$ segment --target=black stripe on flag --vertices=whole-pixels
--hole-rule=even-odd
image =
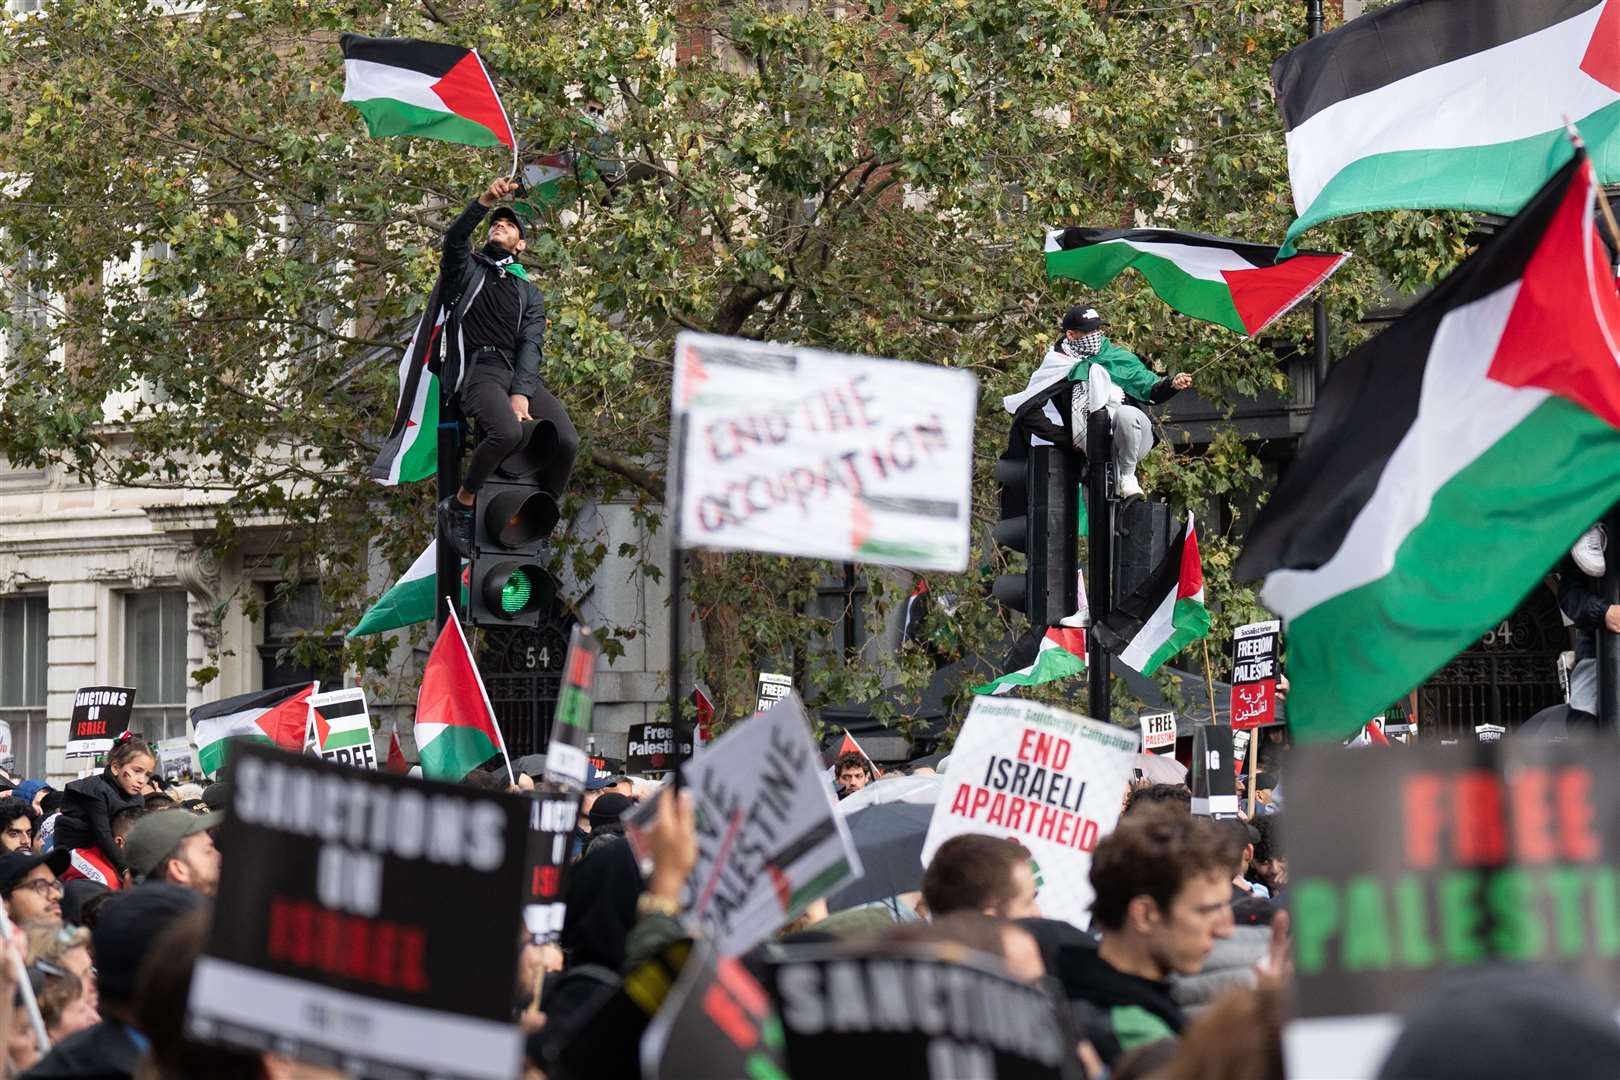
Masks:
[[[1481,299],[1521,279],[1586,156],[1578,152],[1518,214],[1400,320],[1338,362],[1321,392],[1297,457],[1268,501],[1261,507],[1234,568],[1235,580],[1254,581],[1277,569],[1316,569],[1337,554],[1352,524],[1373,495],[1390,458],[1415,421],[1426,367],[1440,323],[1451,311]]]
[[[248,693],[202,705],[191,711],[190,716],[193,722],[231,715],[252,709],[269,709],[309,689],[311,684],[307,682]]]
[[[365,699],[357,697],[352,699],[330,702],[317,706],[317,711],[328,720],[366,713]]]
[[[355,59],[414,71],[437,78],[445,75],[472,50],[467,48],[416,39],[394,38],[375,38],[354,34],[344,34],[340,39],[343,55],[347,59]]]
[[[1279,248],[1250,243],[1193,232],[1157,229],[1102,229],[1074,227],[1061,230],[1056,238],[1059,246],[1065,250],[1094,245],[1114,240],[1185,245],[1230,251],[1257,267],[1270,266],[1275,263]]]
[[[1028,628],[1015,642],[1008,653],[1002,670],[999,674],[1005,674],[1025,669],[1033,665],[1039,653],[1039,646],[1045,635],[1045,628]]]
[[[1132,641],[1168,595],[1172,595],[1179,589],[1181,564],[1188,537],[1189,517],[1153,573],[1126,598],[1094,625],[1092,631],[1109,652],[1117,653]]]
[[[1526,36],[1560,23],[1599,5],[1604,0],[1407,0],[1369,13],[1284,53],[1272,66],[1272,81],[1287,130],[1292,130],[1317,113],[1345,99],[1361,95],[1410,76]]]

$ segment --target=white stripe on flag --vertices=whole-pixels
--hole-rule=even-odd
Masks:
[[[1620,99],[1620,95],[1579,69],[1604,5],[1598,4],[1581,14],[1536,33],[1423,71],[1325,108],[1288,133],[1289,173],[1297,212],[1302,215],[1335,175],[1354,161],[1374,154],[1429,149],[1450,149],[1503,143],[1564,128],[1566,118],[1576,121]]]
[[[1253,270],[1256,266],[1229,249],[1169,243],[1116,239],[1092,247],[1123,246],[1171,262],[1190,276],[1203,280],[1224,283],[1221,271]]]
[[[1174,633],[1173,614],[1179,590],[1179,579],[1143,625],[1141,629],[1119,653],[1120,660],[1135,671],[1141,671],[1153,655]]]
[[[358,59],[346,59],[344,63],[345,73],[345,86],[341,101],[366,101],[378,99],[391,99],[422,108],[448,113],[452,111],[432,89],[432,85],[438,81],[435,77],[412,70]]]
[[[1447,313],[1436,331],[1426,365],[1417,416],[1385,466],[1374,493],[1345,534],[1338,552],[1315,570],[1277,570],[1267,577],[1262,598],[1269,609],[1288,619],[1327,600],[1385,576],[1392,569],[1400,544],[1424,520],[1439,489],[1506,435],[1551,396],[1545,390],[1511,387],[1485,377],[1520,289],[1517,280],[1497,292]]]

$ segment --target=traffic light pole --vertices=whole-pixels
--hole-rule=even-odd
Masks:
[[[1620,637],[1601,624],[1596,631],[1598,678],[1598,711],[1601,732],[1620,731]],[[1603,519],[1611,541],[1606,556],[1606,569],[1600,589],[1601,598],[1607,607],[1620,603],[1620,536],[1620,503],[1606,513]]]
[[[1112,454],[1112,444],[1107,409],[1100,409],[1088,415],[1086,443],[1086,507],[1088,518],[1087,558],[1088,606],[1093,626],[1112,609],[1113,533],[1112,505],[1108,502],[1107,477]],[[1098,636],[1093,632],[1088,638],[1089,713],[1093,718],[1107,722],[1111,717],[1111,654],[1102,645]]]
[[[462,446],[462,418],[453,396],[447,392],[440,380],[439,421],[437,436],[437,493],[439,501],[455,496],[461,485]],[[461,561],[449,537],[436,532],[435,595],[440,598],[436,606],[437,628],[441,630],[448,620],[449,605],[455,605],[459,618],[461,614],[460,601]]]

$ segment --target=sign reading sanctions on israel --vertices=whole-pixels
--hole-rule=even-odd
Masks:
[[[1139,741],[1138,733],[1030,702],[975,696],[967,719],[952,751],[949,771],[938,797],[921,856],[925,866],[943,842],[962,833],[979,833],[1016,840],[1030,850],[1037,865],[1038,901],[1044,915],[1087,927],[1093,892],[1089,880],[1090,856],[1098,840],[1113,829],[1134,767]]]
[[[1384,753],[1346,753],[1335,746],[1297,748],[1288,765],[1290,790],[1308,792],[1311,798],[1289,803],[1289,897],[1299,1017],[1285,1031],[1290,1076],[1374,1077],[1407,1009],[1438,992],[1444,976],[1498,962],[1550,970],[1610,1002],[1620,999],[1620,787],[1613,782],[1614,743],[1515,741],[1415,747]],[[1365,808],[1366,818],[1347,828],[1347,807]]]
[[[978,389],[976,379],[964,370],[683,332],[676,340],[674,386],[677,540],[686,547],[756,551],[837,560],[961,572],[968,563],[972,441]]]
[[[529,820],[524,801],[516,797],[327,763],[320,758],[245,743],[233,756],[229,811],[219,841],[225,857],[208,945],[195,967],[187,1011],[187,1031],[200,1040],[283,1053],[350,1075],[508,1080],[519,1071],[522,1031],[510,1022]]]

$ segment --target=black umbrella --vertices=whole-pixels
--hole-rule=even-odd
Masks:
[[[885,802],[867,806],[848,815],[846,822],[864,868],[864,876],[830,896],[827,901],[832,912],[920,889],[923,871],[921,853],[934,808],[932,803]]]

